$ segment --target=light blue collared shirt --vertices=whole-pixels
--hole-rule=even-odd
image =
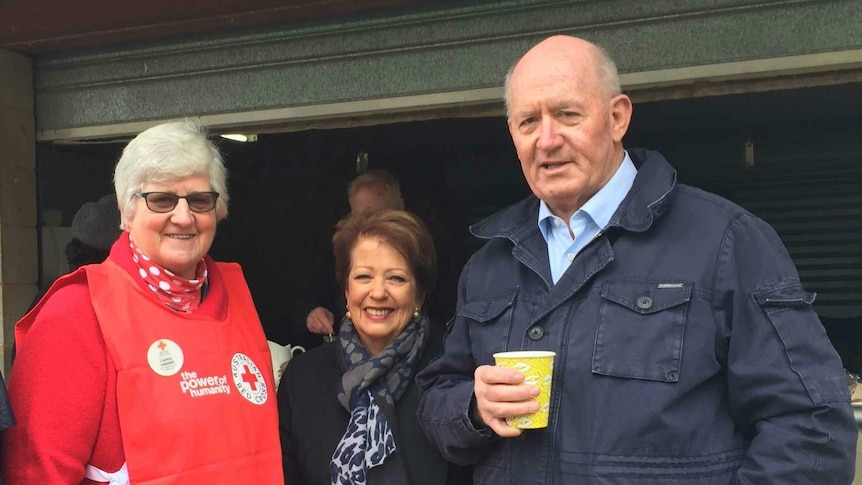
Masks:
[[[628,154],[624,152],[624,159],[617,171],[607,183],[577,211],[572,215],[568,225],[560,218],[552,214],[545,202],[540,200],[538,222],[539,228],[547,244],[551,273],[553,282],[557,283],[576,256],[600,231],[606,227],[614,213],[629,191],[638,172]],[[575,237],[570,237],[569,228]]]

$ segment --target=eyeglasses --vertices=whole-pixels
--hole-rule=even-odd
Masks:
[[[208,212],[214,209],[219,196],[219,192],[198,192],[189,194],[182,196],[172,193],[166,192],[146,192],[133,194],[144,199],[149,210],[156,213],[167,213],[172,211],[177,205],[180,199],[186,199],[190,210],[193,212],[200,213]]]

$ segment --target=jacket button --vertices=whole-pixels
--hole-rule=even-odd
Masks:
[[[651,298],[646,296],[645,296],[638,298],[638,299],[636,303],[638,308],[642,310],[647,310],[651,308],[653,304],[653,302]]]
[[[538,340],[542,338],[544,334],[544,329],[540,326],[537,325],[532,327],[528,330],[528,336],[533,340]]]

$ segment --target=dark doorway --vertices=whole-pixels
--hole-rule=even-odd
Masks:
[[[444,234],[451,249],[439,264],[456,277],[468,255],[477,249],[481,242],[469,236],[468,226],[529,194],[503,118],[447,119],[366,127],[261,135],[256,143],[219,142],[229,167],[232,203],[229,218],[220,225],[212,253],[217,259],[241,262],[269,337],[283,343],[297,343],[292,328],[301,322],[292,305],[319,258],[328,257],[329,238],[338,219],[347,213],[346,185],[356,172],[357,152],[368,152],[370,168],[388,168],[401,180],[406,206]],[[849,369],[862,370],[862,340],[859,329],[862,310],[862,110],[862,83],[836,86],[637,104],[626,144],[659,150],[678,169],[680,181],[728,197],[774,225],[790,250],[806,286],[819,293],[816,305]],[[123,145],[39,147],[40,203],[43,211],[60,211],[65,225],[83,201],[94,200],[110,189],[111,170]],[[439,291],[454,293],[454,282],[447,283]],[[745,157],[745,142],[751,142],[753,156]]]

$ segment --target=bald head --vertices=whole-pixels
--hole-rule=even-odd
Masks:
[[[513,68],[507,80],[507,123],[526,179],[533,193],[547,204],[553,214],[566,220],[607,183],[624,160],[622,141],[628,127],[632,110],[630,98],[619,92],[616,70],[612,62],[600,48],[584,40],[567,36],[554,36],[543,41],[528,51]]]
[[[563,64],[576,66],[576,68],[594,76],[597,84],[608,99],[621,93],[620,84],[616,65],[604,49],[585,40],[575,37],[563,35],[555,35],[544,40],[537,44],[525,54],[511,67],[506,76],[504,86],[504,99],[508,116],[510,108],[511,85],[513,77],[517,77],[517,73],[527,71],[532,72],[549,69]]]

